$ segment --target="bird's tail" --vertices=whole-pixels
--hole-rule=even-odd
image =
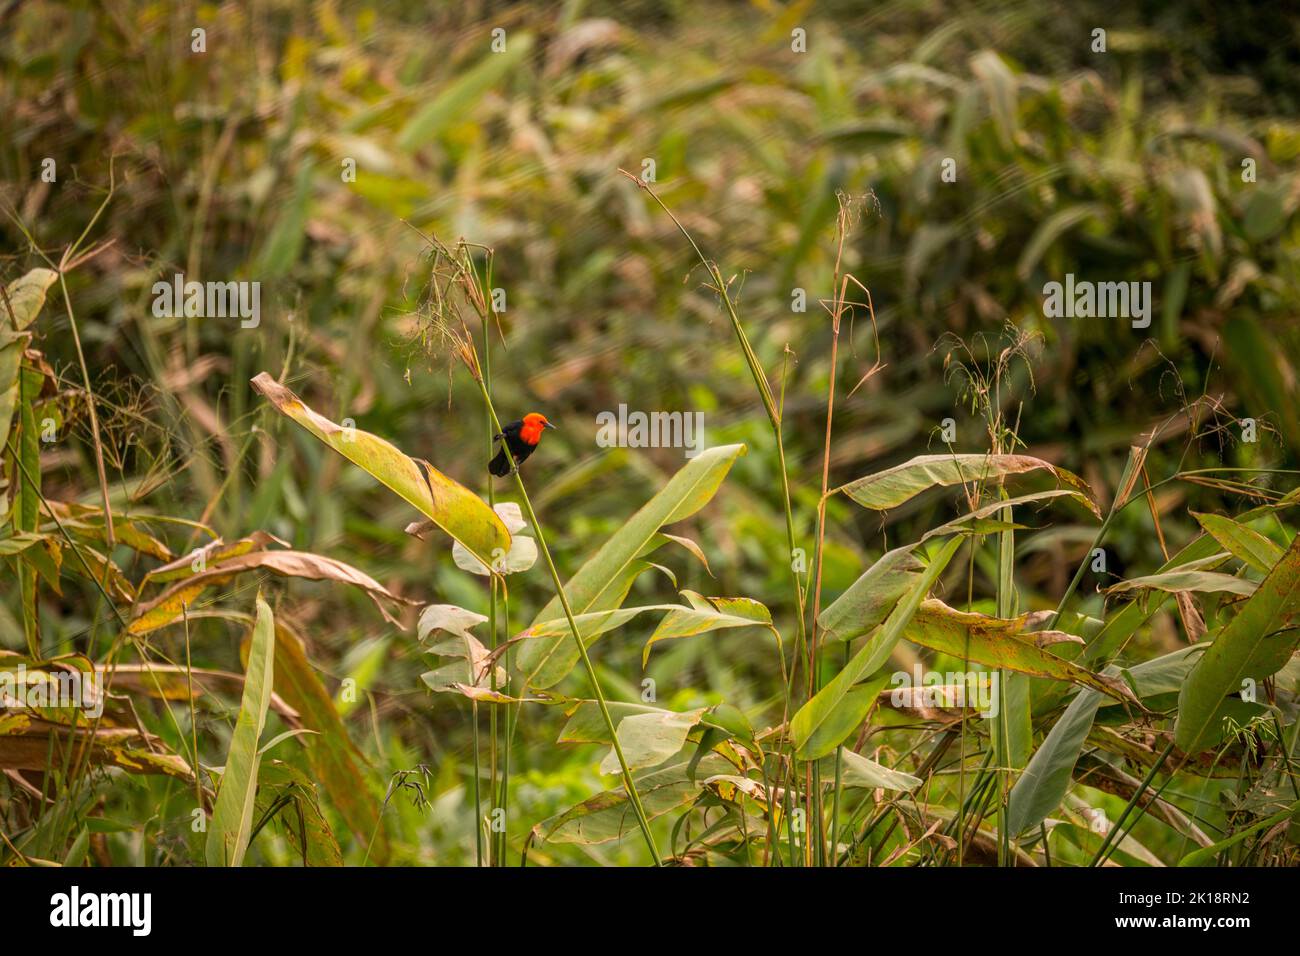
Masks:
[[[504,442],[498,453],[489,463],[489,471],[493,476],[502,477],[506,476],[509,472],[511,466],[508,449]]]

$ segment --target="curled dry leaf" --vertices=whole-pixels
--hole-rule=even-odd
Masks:
[[[139,607],[128,628],[128,633],[139,636],[172,623],[181,617],[184,607],[191,606],[201,592],[211,586],[222,583],[244,572],[258,570],[267,570],[283,576],[320,580],[330,580],[353,585],[366,591],[387,621],[394,624],[400,623],[388,611],[380,599],[408,605],[416,602],[392,593],[377,581],[357,569],[338,560],[306,552],[292,551],[256,551],[224,559],[217,565],[179,581],[153,601]]]

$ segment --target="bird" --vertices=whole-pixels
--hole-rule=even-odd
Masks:
[[[493,438],[502,440],[501,449],[491,461],[489,465],[489,472],[494,476],[503,477],[512,472],[533,453],[539,442],[544,429],[556,429],[555,425],[549,422],[544,415],[532,411],[522,419],[509,423]]]

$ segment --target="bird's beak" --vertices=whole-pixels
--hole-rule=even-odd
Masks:
[[[544,423],[544,428],[558,430],[559,427],[548,421]]]

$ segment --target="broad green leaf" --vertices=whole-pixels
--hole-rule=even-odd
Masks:
[[[852,685],[836,700],[829,705],[829,709],[823,714],[817,714],[821,719],[815,726],[805,731],[802,719],[797,725],[792,721],[792,728],[797,734],[796,741],[802,740],[802,753],[812,755],[807,759],[815,759],[831,752],[848,738],[862,723],[876,703],[880,692],[892,677],[888,671],[882,670],[862,682]]]
[[[80,867],[85,865],[85,860],[89,847],[90,832],[88,828],[83,826],[61,863],[65,867]]]
[[[850,641],[871,631],[885,619],[901,597],[915,582],[925,565],[914,554],[917,545],[909,545],[887,552],[878,559],[838,598],[826,607],[818,617],[818,623],[830,639]]]
[[[273,673],[276,692],[298,713],[305,727],[318,732],[303,742],[312,775],[358,839],[367,842],[375,835],[369,858],[380,864],[387,858],[386,839],[382,829],[375,830],[379,819],[379,806],[362,773],[365,759],[352,740],[329,694],[308,657],[303,640],[277,621]]]
[[[103,544],[106,539],[106,525],[101,507],[47,500],[41,504],[43,513],[58,517],[65,530],[76,536]],[[130,519],[116,512],[112,515],[115,541],[143,554],[164,561],[172,561],[174,556],[168,546],[147,530],[147,518]],[[58,526],[47,525],[47,531]]]
[[[259,276],[266,280],[277,279],[289,273],[298,260],[306,238],[306,229],[311,207],[315,164],[313,160],[307,159],[301,162],[295,177],[293,196],[287,201],[282,203],[274,225],[271,229],[261,250],[257,266]]]
[[[1248,596],[1254,593],[1256,588],[1255,582],[1231,575],[1217,572],[1192,570],[1179,570],[1128,579],[1105,589],[1105,593],[1114,594],[1137,590],[1150,589],[1172,592],[1190,591],[1213,593],[1229,593]]]
[[[605,633],[619,628],[643,613],[655,611],[668,611],[682,609],[678,604],[654,604],[592,612],[583,614],[576,614],[573,619],[585,646],[588,646]],[[535,624],[516,636],[523,641],[522,647],[527,647],[531,641],[545,641],[560,638],[571,638],[572,629],[567,618],[563,617]]]
[[[57,539],[50,535],[31,532],[17,532],[0,538],[0,557],[10,557],[20,554],[37,545],[45,545],[52,542],[57,543]]]
[[[913,775],[888,768],[857,753],[847,747],[842,751],[841,781],[843,786],[848,787],[878,788],[896,791],[910,791],[921,785],[923,781]],[[834,759],[828,758],[822,762],[822,781],[834,780]]]
[[[689,731],[699,723],[705,707],[686,712],[664,711],[626,716],[618,723],[616,733],[630,770],[635,770],[656,766],[679,752],[685,744]],[[599,767],[601,774],[618,775],[621,771],[617,755],[612,746]]]
[[[612,744],[612,739],[596,700],[582,700],[568,713],[568,718],[557,739],[557,743],[595,743]],[[671,714],[667,709],[635,702],[607,701],[607,707],[612,719],[617,723],[629,716],[652,714]]]
[[[1004,60],[998,53],[991,50],[983,50],[972,56],[970,63],[971,71],[980,83],[988,103],[1002,146],[1007,149],[1013,148],[1016,134],[1019,128],[1017,116],[1017,100],[1018,82]]]
[[[864,507],[874,510],[887,510],[902,504],[924,491],[934,487],[979,482],[990,484],[999,483],[1006,477],[1041,470],[1072,486],[1095,515],[1100,513],[1085,483],[1076,475],[1040,459],[1025,455],[948,454],[920,456],[902,464],[856,480],[837,489]]]
[[[488,52],[475,66],[459,73],[458,78],[427,103],[411,117],[398,135],[397,146],[406,151],[414,150],[430,142],[452,123],[463,121],[471,115],[474,106],[482,96],[524,62],[533,44],[532,35],[512,31],[504,52]]]
[[[480,497],[422,460],[410,458],[386,440],[356,428],[345,428],[316,413],[291,391],[262,371],[252,381],[254,388],[266,397],[276,409],[374,477],[423,513],[484,563],[491,564],[498,548],[503,555],[510,551],[511,538],[504,523]]]
[[[1100,707],[1116,703],[1093,690],[1082,689],[1056,721],[1012,788],[1008,812],[1008,831],[1015,836],[1037,826],[1060,804],[1068,789],[1074,769]],[[1127,672],[1140,699],[1178,690],[1199,653],[1205,649],[1200,646],[1188,646],[1135,666]],[[1117,677],[1120,672],[1119,667],[1106,670],[1106,677]]]
[[[1044,219],[1037,227],[1023,249],[1016,268],[1017,276],[1026,281],[1053,243],[1072,228],[1090,219],[1106,219],[1109,215],[1108,207],[1098,203],[1068,205]]]
[[[515,502],[503,502],[495,505],[493,509],[501,519],[511,536],[511,544],[508,552],[499,556],[495,570],[501,574],[516,573],[530,569],[536,562],[539,553],[535,538],[517,534],[527,526],[519,504]],[[453,541],[452,554],[453,562],[460,568],[476,575],[487,577],[490,573],[488,566],[476,558],[461,543]],[[433,523],[424,521],[415,526],[419,531]],[[407,527],[408,533],[414,533],[411,527]]]
[[[651,647],[658,641],[691,637],[721,629],[758,626],[770,628],[772,623],[771,615],[765,605],[747,598],[718,598],[700,599],[705,602],[702,606],[675,609],[666,614],[643,647],[643,669],[648,662]]]
[[[1210,846],[1199,848],[1185,855],[1177,865],[1181,867],[1200,867],[1213,865],[1216,857],[1223,851],[1260,831],[1277,825],[1300,811],[1300,801],[1296,801],[1286,808],[1249,826],[1245,827],[1226,838]]]
[[[1008,832],[1016,836],[1037,825],[1060,804],[1066,793],[1076,764],[1103,698],[1099,692],[1084,689],[1080,692],[1057,720],[1017,780],[1010,793],[1008,809]]]
[[[1218,635],[1193,668],[1181,690],[1175,733],[1175,744],[1184,754],[1198,753],[1214,735],[1213,721],[1223,697],[1241,690],[1243,679],[1250,678],[1260,680],[1273,674],[1285,664],[1300,641],[1300,535],[1297,535],[1287,552],[1268,574],[1253,595],[1241,605],[1236,615],[1221,628]]]
[[[736,459],[745,452],[745,446],[737,444],[706,449],[677,472],[664,488],[626,522],[564,586],[574,615],[609,610],[620,606],[637,572],[637,559],[658,540],[663,541],[659,529],[695,514],[710,500]],[[518,652],[518,665],[532,687],[548,688],[562,679],[576,663],[580,655],[567,628],[563,632],[524,642]],[[564,617],[558,597],[552,599],[534,618],[534,624]]]
[[[31,337],[30,333],[16,333],[0,329],[0,456],[4,453],[7,446],[13,420],[14,412],[17,407],[19,391],[18,375],[22,357]]]
[[[1004,530],[1018,530],[1022,526],[1014,525],[1008,528],[1000,527],[1006,523],[988,520],[1005,509],[1063,497],[1071,498],[1091,511],[1095,506],[1082,492],[1071,489],[1052,489],[992,502],[964,515],[929,530],[922,536],[921,541],[959,531],[967,531],[981,534]]]
[[[603,792],[559,814],[537,824],[534,829],[541,840],[560,843],[597,844],[612,841],[636,831],[637,821],[625,791],[621,788]],[[709,754],[698,763],[694,780],[689,773],[690,761],[684,761],[637,777],[635,781],[647,818],[654,819],[685,804],[699,792],[705,780],[712,776],[736,772],[736,767],[717,754]]]
[[[761,603],[745,598],[706,598],[689,591],[682,591],[693,602],[690,607],[668,603],[621,608],[575,615],[574,621],[584,645],[588,647],[604,634],[623,626],[645,612],[668,611],[646,643],[643,653],[643,666],[648,659],[650,647],[661,640],[691,637],[716,630],[743,627],[771,627],[771,615]],[[570,626],[567,618],[559,618],[535,624],[518,635],[516,639],[526,641],[564,639],[572,643]],[[537,683],[546,677],[534,678],[529,674],[532,686],[550,686]],[[546,662],[556,661],[558,653]]]
[[[1071,682],[1100,691],[1118,699],[1131,699],[1132,695],[1127,686],[1116,680],[1104,678],[1045,650],[1044,645],[1061,639],[1060,632],[1026,631],[1028,616],[1005,619],[956,610],[937,600],[931,599],[922,603],[903,634],[910,641],[962,660],[968,660],[993,669],[1004,669],[1047,679]]]
[[[1226,550],[1255,570],[1265,574],[1280,560],[1284,550],[1262,535],[1243,524],[1221,515],[1190,512],[1203,529],[1209,534]]]
[[[48,290],[58,278],[58,272],[45,268],[35,268],[9,284],[6,288],[9,304],[12,309],[12,325],[10,312],[3,308],[3,300],[0,300],[0,326],[13,331],[22,331],[32,324],[38,315],[45,302]]]
[[[849,718],[869,701],[861,691],[854,693],[850,704],[843,704],[844,699],[862,679],[874,674],[884,665],[921,602],[963,542],[963,538],[955,537],[945,543],[872,636],[841,671],[797,711],[789,724],[799,757],[806,760],[816,759],[830,752],[844,740],[856,725],[845,726]],[[826,727],[833,727],[835,732],[827,732]]]
[[[207,866],[242,866],[251,835],[260,759],[259,743],[270,702],[274,678],[275,632],[272,612],[259,593],[256,599],[257,613],[250,646],[242,699],[207,835],[205,854]]]

